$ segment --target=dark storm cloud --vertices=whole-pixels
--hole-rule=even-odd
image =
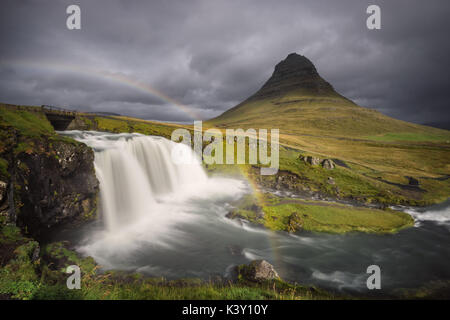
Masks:
[[[192,118],[168,101],[133,86],[130,82],[150,86],[191,109],[196,116],[204,119],[212,117],[235,105],[256,91],[272,73],[274,65],[291,52],[297,52],[311,58],[320,74],[342,94],[364,106],[375,108],[389,115],[416,122],[450,121],[448,109],[450,78],[447,73],[449,67],[450,45],[446,35],[450,6],[448,1],[300,1],[238,0],[140,1],[49,1],[7,1],[0,3],[0,33],[2,48],[0,55],[0,101],[9,103],[66,105],[89,111],[108,111],[151,119],[182,121]],[[365,27],[366,9],[369,4],[379,4],[382,11],[382,30],[370,31]],[[65,9],[70,4],[79,4],[82,11],[82,30],[67,31]],[[114,81],[115,74],[130,81]]]

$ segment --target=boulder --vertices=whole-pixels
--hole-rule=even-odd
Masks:
[[[322,164],[322,167],[326,169],[331,170],[335,168],[335,164],[334,163],[331,159],[324,159],[321,164]]]
[[[280,279],[280,278],[277,272],[271,264],[264,260],[254,260],[248,265],[242,265],[237,267],[238,278],[254,282],[262,282],[270,280]]]
[[[301,158],[304,162],[309,164],[312,165],[319,165],[320,163],[320,158],[311,156],[305,156]]]

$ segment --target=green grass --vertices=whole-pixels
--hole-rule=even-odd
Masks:
[[[45,284],[34,279],[20,280],[12,279],[11,275],[0,270],[0,274],[4,277],[0,282],[0,294],[10,295],[13,299],[36,300],[69,300],[73,299],[80,300],[301,300],[334,299],[339,298],[330,294],[320,293],[315,289],[310,289],[292,284],[288,289],[286,284],[281,284],[279,289],[276,284],[257,285],[251,286],[247,284],[216,284],[205,282],[199,285],[196,281],[186,281],[156,282],[152,279],[135,280],[129,277],[117,278],[109,280],[110,273],[93,277],[83,277],[81,290],[70,290],[63,284]]]
[[[83,284],[81,290],[69,290],[62,285],[42,286],[33,294],[32,299],[65,299],[104,300],[225,300],[298,300],[325,299],[333,299],[333,295],[318,290],[296,285],[291,285],[281,282],[273,282],[265,284],[217,284],[205,282],[194,279],[188,279],[172,281],[167,281],[159,279],[147,279],[130,276],[115,276],[114,272],[94,277],[85,277],[81,280]]]
[[[283,198],[268,194],[259,194],[253,195],[249,194],[242,198],[237,204],[237,208],[232,211],[229,217],[234,218],[239,217],[255,223],[263,225],[271,230],[292,232],[304,230],[317,232],[344,233],[354,231],[372,233],[394,233],[404,228],[413,226],[414,222],[413,218],[408,214],[387,209],[383,210],[364,207],[357,207],[338,203],[297,199],[293,198]],[[262,215],[259,211],[263,211]]]
[[[23,239],[23,237],[20,232],[19,228],[13,225],[9,224],[3,224],[5,225],[0,225],[0,243],[13,243],[19,241]]]
[[[8,168],[9,164],[7,160],[3,158],[0,158],[0,176],[8,178],[9,176]]]
[[[335,204],[325,205],[319,205],[309,204],[306,200],[298,203],[291,203],[264,207],[265,217],[264,225],[273,230],[288,230],[289,218],[294,212],[299,216],[302,224],[301,230],[320,232],[343,233],[354,231],[374,233],[393,233],[403,228],[411,226],[415,223],[412,217],[405,213],[388,210],[380,210],[347,206]]]
[[[446,135],[431,134],[423,133],[410,133],[407,132],[403,133],[388,133],[380,135],[367,136],[366,138],[370,140],[379,141],[387,141],[385,142],[394,141],[450,141],[448,134]]]
[[[97,116],[93,117],[89,115],[78,115],[79,119],[83,122],[87,130],[95,130],[116,133],[139,133],[147,135],[151,135],[162,136],[170,139],[173,130],[174,130],[182,126],[174,124],[164,124],[135,118],[120,116]]]
[[[53,134],[54,132],[53,128],[43,114],[36,113],[24,110],[16,110],[12,109],[0,104],[0,125],[5,126],[11,126],[17,129],[22,135],[30,137],[38,137],[43,134]]]
[[[125,121],[108,118],[102,117],[96,117],[95,120],[97,123],[100,130],[110,131],[115,133],[126,132],[130,132],[131,129],[128,123],[128,122]]]
[[[299,159],[300,155],[312,155],[324,159],[340,159],[333,153],[328,155],[313,153],[281,146],[280,151],[280,171],[286,171],[295,175],[295,181],[289,186],[293,191],[310,190],[336,198],[354,200],[364,203],[373,203],[415,205],[422,206],[444,201],[450,196],[450,179],[435,179],[450,173],[450,164],[446,157],[447,150],[438,146],[412,146],[403,149],[399,152],[395,146],[384,146],[385,154],[380,156],[385,158],[381,167],[379,163],[378,153],[383,149],[377,146],[375,153],[360,149],[353,145],[352,151],[355,155],[352,160],[339,158],[349,167],[337,166],[332,170],[324,169],[321,165],[313,166]],[[257,170],[251,173],[250,178],[260,184],[274,188],[276,184],[276,176],[260,177]],[[419,188],[409,188],[408,176],[417,178],[420,183]],[[328,177],[334,178],[335,184],[328,184]],[[364,162],[356,158],[366,157]]]

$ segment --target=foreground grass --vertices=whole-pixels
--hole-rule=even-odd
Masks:
[[[188,279],[172,281],[161,281],[153,279],[137,279],[130,276],[124,276],[114,277],[114,272],[94,277],[83,277],[82,282],[84,286],[79,290],[68,290],[64,285],[48,286],[43,286],[33,294],[32,299],[72,299],[95,300],[214,300],[300,300],[323,299],[332,299],[333,296],[316,294],[317,291],[276,281],[270,283],[249,285],[239,284],[212,284]]]
[[[280,280],[260,283],[249,282],[241,279],[234,283],[216,280],[212,281],[203,281],[199,279],[183,279],[170,281],[160,278],[146,278],[139,274],[132,274],[114,271],[98,274],[99,267],[91,257],[83,258],[67,247],[67,243],[61,242],[52,243],[40,248],[37,242],[22,236],[18,228],[4,224],[0,231],[0,249],[4,255],[9,257],[0,262],[0,299],[85,299],[89,300],[134,299],[144,300],[201,299],[213,300],[217,299],[236,300],[247,299],[251,300],[274,299],[302,300],[307,299],[332,299],[337,297],[329,293],[314,287],[308,287],[287,283]],[[66,285],[68,275],[64,272],[69,265],[78,265],[82,271],[81,290],[69,290]]]

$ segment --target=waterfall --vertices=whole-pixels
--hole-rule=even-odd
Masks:
[[[154,136],[147,136],[135,133],[129,134],[112,134],[89,131],[67,131],[63,133],[93,148],[95,155],[95,166],[96,174],[100,184],[100,204],[101,212],[108,230],[113,231],[119,230],[123,226],[132,223],[145,216],[161,214],[158,210],[158,198],[174,195],[178,197],[184,193],[191,192],[198,186],[206,183],[208,179],[199,160],[194,157],[194,153],[189,147],[179,145],[167,139]],[[186,148],[185,152],[196,159],[192,164],[177,164],[172,161],[171,154],[172,150],[175,146]]]

